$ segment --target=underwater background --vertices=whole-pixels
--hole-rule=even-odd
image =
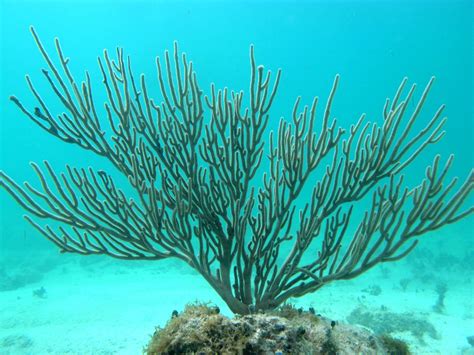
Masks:
[[[18,96],[28,108],[36,104],[23,77],[28,73],[47,102],[52,96],[40,71],[45,65],[28,28],[33,25],[50,55],[55,58],[54,38],[58,36],[76,79],[82,81],[86,68],[90,72],[98,103],[104,95],[97,60],[105,47],[112,52],[118,45],[131,57],[135,74],[145,73],[150,91],[157,97],[155,57],[172,48],[174,40],[193,62],[203,91],[209,93],[210,84],[247,92],[249,84],[249,46],[254,43],[256,62],[274,71],[282,67],[283,75],[271,114],[270,129],[276,130],[281,116],[290,119],[296,97],[301,95],[303,103],[309,105],[314,96],[320,96],[324,105],[336,73],[342,76],[331,113],[346,129],[365,112],[368,120],[381,122],[385,98],[393,96],[403,77],[418,84],[418,96],[432,75],[437,77],[419,120],[426,123],[441,104],[446,104],[446,136],[417,159],[405,173],[407,184],[415,184],[424,177],[425,168],[435,154],[440,154],[445,161],[452,152],[455,158],[450,174],[464,179],[474,165],[473,152],[473,4],[471,0],[291,1],[15,1],[0,0],[0,169],[18,181],[29,181],[37,186],[37,178],[28,162],[48,160],[57,171],[63,171],[65,163],[77,167],[92,167],[114,173],[109,163],[75,146],[66,144],[47,134],[21,113],[9,99],[10,95]],[[179,261],[133,262],[114,260],[104,256],[85,257],[62,254],[22,218],[24,212],[3,189],[0,193],[0,354],[139,354],[157,325],[162,327],[175,309],[182,310],[185,304],[196,300],[214,302],[226,314],[230,315],[228,308],[201,276]],[[384,264],[353,280],[337,282],[303,298],[290,300],[299,307],[313,306],[318,312],[334,319],[362,325],[408,341],[416,354],[473,354],[473,345],[467,338],[474,335],[474,295],[473,291],[474,251],[474,221],[472,217],[422,237],[416,250],[402,261]],[[444,308],[435,307],[440,294],[445,293]],[[361,213],[366,207],[359,203],[357,210]]]

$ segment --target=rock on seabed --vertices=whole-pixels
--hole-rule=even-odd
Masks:
[[[228,354],[383,354],[409,354],[408,348],[402,343],[394,339],[387,342],[387,337],[379,337],[368,329],[346,324],[340,324],[330,320],[311,313],[298,310],[291,306],[284,306],[278,311],[241,316],[237,316],[231,319],[220,314],[216,308],[201,304],[187,306],[183,312],[174,315],[164,328],[157,328],[145,350],[145,354],[207,354],[211,353]],[[394,344],[406,350],[393,349]]]

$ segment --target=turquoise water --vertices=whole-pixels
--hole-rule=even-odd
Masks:
[[[281,116],[289,120],[296,97],[301,95],[303,104],[309,105],[314,95],[321,98],[319,118],[336,74],[341,77],[332,112],[339,125],[347,128],[365,112],[369,121],[381,122],[385,98],[393,96],[403,77],[419,84],[417,96],[432,76],[437,78],[418,121],[427,123],[441,103],[446,105],[446,135],[439,143],[430,147],[405,171],[407,183],[412,186],[423,178],[425,168],[436,153],[446,159],[452,152],[456,156],[449,176],[464,179],[473,167],[473,5],[470,1],[118,1],[0,1],[1,38],[0,43],[0,169],[18,181],[38,181],[28,162],[48,160],[59,172],[67,165],[105,169],[120,179],[108,162],[73,145],[66,144],[47,134],[24,116],[8,98],[15,94],[28,108],[36,105],[24,79],[28,73],[46,101],[58,111],[62,110],[40,72],[45,65],[28,28],[33,25],[50,55],[54,57],[54,38],[58,37],[77,81],[82,81],[85,69],[89,70],[98,104],[104,99],[97,59],[106,47],[111,53],[118,45],[130,56],[136,76],[145,73],[151,94],[158,98],[155,57],[172,48],[174,40],[193,63],[202,89],[206,95],[212,82],[218,87],[247,91],[249,86],[249,45],[254,44],[256,61],[273,72],[282,68],[280,87],[271,111],[269,129],[276,130]],[[3,341],[7,353],[43,353],[44,335],[58,330],[72,308],[78,316],[67,323],[76,334],[69,342],[50,343],[53,352],[62,353],[70,346],[72,354],[94,334],[105,334],[113,322],[121,324],[118,336],[83,353],[111,352],[138,353],[142,348],[127,347],[127,323],[148,311],[137,306],[155,292],[161,295],[160,280],[168,280],[174,307],[181,310],[187,302],[205,298],[218,303],[229,313],[219,297],[195,274],[184,287],[178,279],[191,272],[175,264],[153,262],[137,266],[126,262],[110,262],[99,257],[98,265],[65,255],[57,257],[56,249],[22,218],[24,211],[3,190],[0,194],[0,282],[11,282],[13,275],[26,275],[22,270],[38,269],[38,259],[47,267],[16,288],[0,291],[0,353],[3,339],[20,334],[28,338],[23,347]],[[306,296],[293,302],[324,304],[327,312],[340,319],[350,319],[349,314],[362,303],[367,306],[381,302],[398,313],[412,312],[435,325],[437,337],[413,338],[409,331],[394,334],[413,343],[418,352],[459,353],[469,346],[466,337],[474,334],[473,287],[473,217],[421,238],[419,248],[404,261],[388,264],[376,269],[358,281],[330,285],[333,294],[347,293],[343,287],[351,287],[352,297],[341,298],[341,305],[330,304],[330,293]],[[156,284],[135,285],[137,292],[123,290],[128,301],[108,301],[115,281],[102,281],[101,272],[112,275],[124,273],[125,277],[116,282],[136,282],[138,274],[153,274],[157,269]],[[54,308],[55,294],[68,294],[76,286],[85,299],[91,298],[108,307],[98,326],[95,318],[81,317],[91,311],[85,302],[77,305],[78,299],[61,299],[64,307]],[[144,332],[152,333],[154,325],[162,325],[172,311],[156,302],[151,316],[141,323]],[[436,300],[436,286],[442,282],[448,285],[445,310],[437,314],[432,307]],[[364,300],[366,287],[381,284],[383,299]],[[43,287],[48,291],[47,299],[32,296],[32,292]],[[82,280],[83,272],[90,275],[83,287],[72,280]],[[355,208],[360,215],[367,207],[364,201]],[[93,282],[109,285],[105,291]],[[137,335],[134,342],[144,345],[144,341]],[[32,313],[26,319],[17,314]],[[409,287],[401,286],[407,278]],[[114,318],[120,312],[120,322]]]

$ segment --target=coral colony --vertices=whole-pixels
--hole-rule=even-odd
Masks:
[[[339,81],[337,75],[324,108],[316,97],[307,107],[297,97],[290,120],[281,119],[276,132],[269,132],[268,125],[275,117],[271,111],[281,79],[280,69],[274,75],[255,63],[254,49],[250,46],[250,81],[247,93],[212,87],[205,95],[201,89],[193,63],[174,46],[174,51],[156,59],[160,97],[152,99],[144,74],[136,78],[129,58],[118,48],[114,60],[106,50],[98,62],[106,97],[103,107],[92,94],[93,81],[87,71],[82,82],[75,80],[58,40],[55,41],[59,64],[55,64],[31,27],[31,32],[46,63],[44,79],[62,106],[62,111],[53,111],[28,75],[25,80],[38,104],[30,110],[15,95],[10,98],[26,116],[48,133],[63,141],[102,156],[114,166],[111,172],[66,166],[66,172],[58,173],[46,161],[44,167],[31,163],[40,183],[38,187],[28,184],[20,185],[4,172],[0,172],[0,184],[28,213],[27,220],[64,253],[99,254],[130,260],[181,259],[200,273],[236,314],[274,309],[292,297],[298,297],[315,291],[332,281],[354,278],[378,264],[402,259],[414,249],[420,236],[460,220],[474,212],[465,202],[473,188],[473,172],[461,183],[446,178],[453,160],[451,156],[444,162],[436,155],[419,185],[406,187],[402,174],[420,155],[443,137],[443,105],[419,129],[414,129],[434,80],[430,80],[422,93],[416,98],[416,85],[407,86],[407,79],[403,79],[393,98],[384,102],[382,122],[368,122],[364,115],[348,129],[340,128],[330,113]],[[354,214],[354,207],[369,201],[365,214]],[[130,186],[119,188],[116,175],[123,175]],[[54,226],[40,224],[41,219],[55,220]]]

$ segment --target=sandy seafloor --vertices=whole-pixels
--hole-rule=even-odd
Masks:
[[[182,263],[173,260],[157,262],[128,262],[102,257],[86,257],[60,254],[55,252],[3,252],[0,255],[0,273],[4,287],[6,278],[27,283],[21,287],[0,292],[0,354],[140,354],[156,326],[165,324],[174,309],[181,311],[185,304],[196,300],[215,302],[225,314],[230,314],[225,305],[199,275]],[[472,250],[450,254],[447,247],[454,236],[446,235],[435,245],[437,253],[422,246],[406,260],[376,268],[354,280],[333,283],[314,294],[293,301],[298,308],[313,306],[319,314],[342,322],[347,321],[354,309],[394,316],[397,329],[391,335],[409,341],[414,354],[474,354],[474,348],[469,345],[466,337],[474,334],[474,316]],[[437,299],[436,285],[447,284],[445,307],[441,313],[432,311]],[[33,294],[42,286],[46,292],[43,299]],[[416,328],[422,333],[416,335]]]

